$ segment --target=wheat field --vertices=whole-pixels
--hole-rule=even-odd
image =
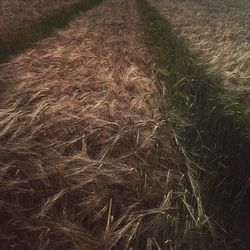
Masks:
[[[190,45],[193,50],[199,53],[201,52],[207,63],[216,70],[224,74],[228,83],[228,87],[237,90],[239,95],[249,93],[250,85],[250,1],[246,0],[240,0],[236,1],[232,0],[158,0],[149,0],[150,4],[156,8],[164,18],[168,20],[179,35],[184,37]]]
[[[0,219],[0,249],[143,249],[168,248],[177,249],[185,247],[195,248],[199,245],[212,249],[213,241],[207,236],[212,234],[212,227],[200,201],[192,191],[185,164],[179,159],[174,159],[174,150],[171,146],[170,128],[162,110],[152,63],[148,57],[139,28],[140,24],[135,1],[108,0],[101,5],[74,20],[67,29],[56,32],[50,37],[0,67],[0,81],[8,86],[1,97],[0,122],[0,193],[1,201]]]
[[[9,41],[14,39],[17,36],[21,36],[21,33],[27,30],[32,25],[38,21],[42,16],[62,7],[78,2],[80,0],[51,0],[53,1],[45,0],[28,0],[24,1],[20,0],[1,0],[0,3],[0,46],[5,46]]]
[[[198,174],[200,170],[207,174],[209,170],[199,166],[182,144],[183,138],[190,139],[188,146],[195,157],[214,148],[198,142],[197,137],[202,139],[205,133],[213,139],[214,131],[227,135],[235,128],[227,117],[237,116],[239,110],[224,109],[223,103],[216,96],[204,95],[200,89],[213,94],[206,82],[199,88],[195,84],[202,81],[199,75],[187,89],[192,91],[187,93],[178,91],[177,83],[183,83],[182,79],[194,79],[196,75],[189,75],[185,67],[174,66],[170,75],[176,75],[176,70],[187,74],[178,81],[174,81],[175,91],[169,87],[173,82],[159,78],[170,63],[164,68],[154,57],[147,38],[145,26],[149,27],[152,19],[145,19],[140,3],[145,1],[129,0],[106,0],[73,17],[71,21],[11,57],[0,66],[0,250],[86,250],[152,250],[157,249],[192,250],[236,249],[244,249],[245,244],[238,235],[228,236],[227,225],[217,218],[214,212],[208,212],[203,192],[207,187],[203,182],[207,180]],[[179,34],[186,37],[195,51],[202,52],[204,57],[214,70],[222,72],[227,80],[230,87],[247,91],[249,78],[248,51],[248,30],[246,22],[248,1],[243,1],[237,5],[233,1],[219,5],[213,0],[190,1],[148,0],[168,19]],[[78,1],[51,1],[47,0],[13,1],[1,1],[0,31],[2,44],[25,30],[43,16],[55,10]],[[184,106],[190,108],[191,112],[179,112],[178,107],[170,99],[170,94],[182,98]],[[227,10],[234,10],[234,15],[230,15],[225,23],[220,25],[222,37],[219,37],[216,23],[226,17]],[[168,55],[166,51],[171,49],[177,51],[176,47],[167,46],[159,50],[160,45],[155,42],[159,57]],[[217,188],[209,190],[209,195],[216,196],[211,190],[224,191],[222,177]],[[154,42],[170,35],[160,29],[159,36],[154,36]],[[212,129],[196,126],[200,117],[204,125],[215,124]],[[234,36],[236,30],[244,43],[240,43]],[[194,89],[199,93],[192,99],[189,95]],[[205,119],[210,110],[207,106],[212,108],[211,120]],[[183,127],[192,132],[193,123],[195,128],[193,135],[186,133]],[[220,123],[221,113],[225,110],[226,114]],[[181,59],[173,57],[173,61],[183,61],[183,53]],[[216,147],[220,148],[220,140],[215,140]],[[222,158],[213,153],[212,165],[215,158]],[[206,35],[204,31],[205,25],[209,26]],[[162,39],[162,43],[166,45],[168,39]],[[225,130],[224,123],[232,130]],[[230,20],[236,25],[231,28]],[[163,25],[153,19],[156,25]],[[186,65],[191,62],[185,58]],[[213,25],[208,23],[215,19]],[[218,46],[212,46],[215,41]],[[209,155],[204,153],[204,159]]]

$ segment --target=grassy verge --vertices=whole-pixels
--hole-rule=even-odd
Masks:
[[[46,37],[50,34],[57,28],[61,28],[68,24],[70,20],[82,11],[86,11],[102,1],[103,0],[83,0],[70,6],[66,6],[51,12],[32,24],[28,24],[24,27],[20,27],[19,32],[11,36],[6,38],[5,41],[0,44],[0,63],[7,61],[9,57],[18,53],[30,46],[32,44]]]
[[[248,129],[249,122],[246,113],[241,107],[233,96],[223,88],[223,79],[214,73],[209,73],[209,67],[202,62],[199,57],[190,51],[184,41],[175,34],[168,23],[144,0],[138,0],[139,6],[144,25],[145,38],[150,52],[153,56],[158,68],[157,75],[165,104],[166,115],[172,122],[174,138],[177,143],[179,151],[185,159],[194,193],[201,199],[205,206],[207,213],[212,216],[229,231],[240,233],[236,237],[241,234],[240,229],[244,232],[248,224],[241,224],[247,219],[249,186],[248,180],[249,172],[249,159],[248,152],[249,148]]]

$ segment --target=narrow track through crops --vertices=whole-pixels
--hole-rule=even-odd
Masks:
[[[216,220],[225,225],[229,240],[226,249],[246,249],[245,245],[249,226],[249,180],[250,173],[249,168],[249,118],[245,109],[236,100],[232,93],[223,87],[224,79],[216,72],[211,72],[209,66],[196,54],[191,51],[185,40],[173,31],[172,25],[161,16],[158,11],[149,4],[147,0],[139,0],[139,7],[143,22],[144,31],[147,47],[155,62],[158,69],[156,73],[159,85],[162,90],[162,95],[165,99],[166,115],[172,123],[173,130],[180,152],[186,160],[186,165],[189,170],[190,179],[196,193],[201,197],[206,213],[215,216]]]

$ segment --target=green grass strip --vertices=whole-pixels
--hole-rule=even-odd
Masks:
[[[9,57],[15,55],[20,52],[29,47],[36,42],[48,36],[56,29],[64,27],[75,17],[81,12],[87,11],[93,7],[101,2],[103,0],[83,0],[69,6],[66,6],[53,11],[43,17],[32,25],[30,25],[24,30],[20,27],[21,31],[17,34],[13,34],[12,38],[7,38],[7,42],[0,44],[0,63],[7,61]]]
[[[209,66],[202,62],[199,56],[190,51],[184,40],[173,31],[170,24],[160,16],[156,9],[150,6],[146,0],[138,0],[147,45],[148,49],[157,65],[158,71],[157,76],[165,105],[167,119],[171,119],[175,138],[181,153],[186,160],[194,191],[200,194],[208,214],[216,217],[217,221],[224,224],[229,231],[237,227],[242,227],[241,222],[247,219],[249,187],[249,156],[248,117],[246,113],[229,91],[224,90],[222,76],[209,72]]]

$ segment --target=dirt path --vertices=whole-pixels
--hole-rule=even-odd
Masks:
[[[134,1],[109,0],[78,18],[65,30],[56,32],[53,36],[43,41],[34,48],[22,54],[0,68],[0,81],[7,86],[0,103],[0,205],[1,209],[0,216],[1,225],[0,230],[0,249],[128,249],[154,249],[154,247],[170,247],[177,248],[201,245],[205,241],[200,231],[207,225],[200,205],[198,212],[190,210],[189,201],[193,202],[192,195],[185,189],[188,185],[185,175],[178,170],[174,164],[167,131],[166,122],[161,115],[159,99],[151,71],[152,67],[147,58],[139,30],[139,21]]]

